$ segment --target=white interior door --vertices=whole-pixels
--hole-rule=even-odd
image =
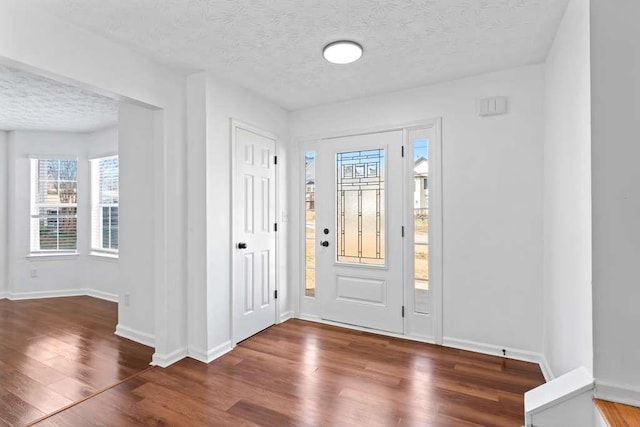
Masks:
[[[233,282],[234,320],[234,341],[239,342],[274,324],[276,316],[275,284],[276,240],[274,227],[275,221],[275,167],[274,162],[275,140],[239,127],[234,127],[235,137],[235,175],[233,220],[234,226],[234,278]]]
[[[316,173],[316,281],[322,302],[322,318],[329,320],[396,333],[403,333],[403,246],[402,242],[403,194],[402,130],[330,139],[318,143]]]

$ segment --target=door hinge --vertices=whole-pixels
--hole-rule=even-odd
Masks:
[[[274,223],[274,231],[277,232],[278,230],[278,224],[276,223]]]
[[[403,225],[402,227],[401,235],[404,239],[405,233],[405,228]]]
[[[405,316],[405,307],[403,304],[402,309],[402,318],[406,317]]]
[[[277,165],[278,163],[278,156],[274,156],[274,165]]]
[[[404,157],[404,144],[401,148],[401,156]]]
[[[278,299],[278,291],[276,290],[274,290],[274,299]]]

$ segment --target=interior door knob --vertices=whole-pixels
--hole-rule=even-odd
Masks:
[[[321,246],[326,247],[327,247],[329,246],[329,242],[327,241],[322,241],[320,242]]]
[[[247,244],[243,242],[241,242],[237,244],[237,248],[240,249],[245,249],[247,248]]]

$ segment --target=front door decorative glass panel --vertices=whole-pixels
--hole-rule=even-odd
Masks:
[[[336,154],[336,180],[337,232],[336,256],[337,262],[373,265],[385,265],[385,192],[384,161],[385,155],[384,148],[364,151],[342,152]]]

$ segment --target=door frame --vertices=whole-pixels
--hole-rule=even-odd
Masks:
[[[231,190],[230,223],[231,228],[229,246],[231,253],[229,261],[230,275],[230,281],[229,286],[230,296],[229,300],[230,320],[229,326],[230,332],[231,344],[233,348],[238,342],[234,329],[235,325],[235,303],[236,299],[235,284],[236,277],[235,270],[235,259],[238,253],[234,248],[237,240],[235,227],[237,222],[234,218],[234,210],[237,199],[235,178],[236,180],[237,130],[241,129],[274,141],[274,156],[278,156],[278,139],[275,134],[240,120],[231,117],[229,121],[230,131],[230,147],[231,153],[230,160],[231,164],[230,171]],[[274,196],[275,208],[275,216],[274,221],[278,224],[280,202],[279,197],[279,163],[274,163],[274,168],[275,180],[274,184],[275,190]],[[275,276],[274,291],[279,292],[279,247],[280,243],[279,232],[275,232]],[[280,317],[280,308],[279,299],[275,299],[275,315],[273,324],[277,324]]]
[[[293,310],[296,318],[330,324],[352,329],[359,330],[421,342],[433,343],[441,345],[443,341],[443,290],[444,286],[443,259],[443,192],[442,117],[359,129],[329,132],[295,139],[295,159],[298,169],[293,191],[295,206],[298,211],[297,244],[298,254],[296,263],[299,269],[297,283],[292,290]],[[306,270],[305,255],[306,247],[305,234],[306,220],[303,206],[305,198],[305,179],[304,156],[305,151],[313,151],[323,140],[391,131],[403,131],[403,145],[408,146],[409,130],[432,129],[434,134],[433,151],[433,167],[435,180],[431,178],[430,199],[436,206],[430,223],[439,225],[430,236],[430,247],[434,248],[434,256],[430,253],[430,283],[433,279],[433,336],[428,336],[408,333],[411,329],[408,323],[410,316],[404,318],[404,334],[397,334],[324,320],[321,316],[322,287],[316,287],[315,298],[305,297],[303,290],[306,279]],[[408,305],[407,256],[403,258],[403,301],[406,308]],[[409,189],[406,182],[408,174],[405,161],[403,172],[406,178],[403,187],[403,198],[407,201]],[[403,222],[411,221],[413,212],[407,206],[403,206]],[[406,255],[410,239],[405,239],[403,243],[403,251]],[[432,164],[430,159],[430,169]]]

